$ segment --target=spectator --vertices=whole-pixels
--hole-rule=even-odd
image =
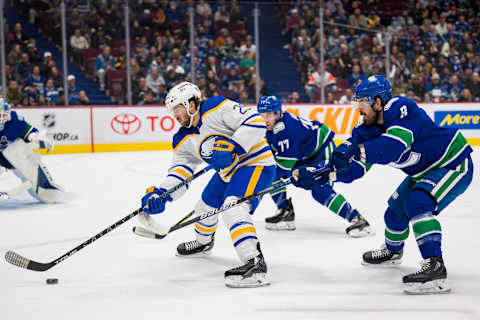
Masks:
[[[32,64],[37,65],[42,63],[42,60],[39,54],[35,45],[35,41],[30,39],[27,45],[27,53],[29,56],[29,60]]]
[[[6,90],[6,96],[8,103],[9,103],[15,106],[16,106],[22,103],[23,97],[22,91],[18,84],[19,83],[15,80],[10,80],[9,85]]]
[[[354,92],[353,91],[351,88],[347,88],[344,95],[342,95],[338,102],[338,103],[343,105],[348,104],[350,104],[352,100]]]
[[[196,5],[196,12],[199,16],[206,17],[210,17],[212,14],[212,10],[210,4],[209,4],[204,0],[199,0],[197,4]]]
[[[310,74],[309,80],[306,86],[305,85],[306,92],[309,97],[311,102],[316,102],[315,98],[316,94],[320,93],[322,83],[321,82],[321,74],[319,70],[321,64],[319,64],[316,71]],[[324,79],[323,84],[328,93],[336,89],[336,80],[334,76],[326,70],[324,72]]]
[[[16,78],[19,83],[23,83],[32,72],[33,68],[33,66],[29,61],[29,57],[27,53],[22,53],[22,58],[21,62],[17,65],[15,73],[16,74]]]
[[[298,92],[296,91],[294,91],[288,96],[287,101],[289,103],[298,103],[302,102],[300,100],[300,96]]]
[[[32,74],[30,74],[26,80],[26,85],[29,86],[34,86],[39,93],[41,93],[42,92],[44,87],[45,81],[44,77],[40,74],[40,70],[39,66],[35,65],[32,70]]]
[[[137,105],[143,101],[145,96],[149,90],[147,86],[146,80],[143,76],[138,79],[138,85],[135,90],[132,87],[132,102]]]
[[[87,39],[84,35],[82,35],[81,31],[79,28],[75,29],[75,33],[70,38],[70,45],[72,52],[73,60],[77,63],[81,65],[83,65],[83,60],[82,51],[83,49],[87,49],[91,46],[90,45]]]
[[[172,69],[173,71],[174,69],[175,73],[181,77],[183,77],[185,73],[185,71],[183,67],[178,64],[178,60],[176,59],[172,59],[170,64],[166,67],[167,72]],[[165,84],[164,82],[163,84]]]
[[[68,75],[68,79],[67,77],[68,83],[68,89],[69,101],[71,105],[89,105],[90,101],[85,91],[77,87],[75,81],[75,76],[73,75]]]
[[[245,90],[243,91],[241,91],[239,95],[239,99],[238,101],[242,104],[248,104],[253,102],[249,99],[248,94]]]
[[[215,23],[223,23],[228,24],[230,21],[230,15],[225,5],[222,5],[218,11],[214,14],[214,19]]]
[[[158,94],[159,92],[160,85],[165,85],[165,81],[163,77],[159,74],[159,69],[155,66],[151,68],[151,72],[147,75],[146,80],[147,87],[155,94]]]
[[[406,96],[407,88],[406,84],[401,76],[398,76],[394,77],[392,85],[392,96]]]
[[[458,102],[461,100],[461,96],[464,90],[464,86],[463,84],[459,82],[458,75],[454,74],[450,77],[450,81],[447,87],[447,91],[448,99],[449,101]]]
[[[240,68],[243,69],[247,69],[250,67],[255,67],[255,61],[251,52],[247,51],[246,51],[241,61],[240,62]]]
[[[97,27],[97,28],[96,32],[92,35],[91,40],[91,47],[94,48],[99,48],[101,49],[109,43],[109,37],[106,36],[103,29],[101,27]]]
[[[40,95],[36,88],[32,85],[27,85],[24,87],[23,94],[23,99],[22,104],[25,106],[37,106],[40,102]]]
[[[106,73],[110,70],[115,70],[115,65],[114,67],[115,62],[114,58],[111,54],[111,50],[109,46],[105,46],[103,49],[102,53],[97,57],[96,62],[96,70],[95,72],[98,78],[98,79],[100,86],[100,90],[103,91],[105,90],[105,81]]]
[[[353,91],[357,85],[366,78],[361,72],[360,65],[357,64],[353,66],[352,70],[352,74],[349,75],[348,80],[348,85]]]
[[[480,76],[478,72],[473,72],[471,76],[471,80],[467,88],[470,91],[472,98],[473,101],[480,102]]]
[[[54,86],[55,87],[60,91],[62,91],[64,90],[63,83],[64,80],[63,75],[59,72],[57,67],[55,66],[50,69],[50,73],[47,78],[49,78],[53,80]]]
[[[156,105],[160,103],[156,97],[155,93],[150,90],[149,90],[143,95],[143,99],[137,104],[140,105]]]
[[[122,44],[120,47],[118,52],[115,57],[115,61],[114,65],[115,69],[126,69],[126,49],[125,45]]]
[[[427,89],[426,100],[429,102],[441,102],[447,100],[448,95],[447,94],[443,85],[441,85],[440,80],[440,74],[436,73],[432,75],[430,84],[427,84],[426,91]]]
[[[54,83],[52,79],[47,79],[45,87],[42,92],[42,96],[43,96],[47,105],[52,106],[57,105],[57,103],[59,96],[59,90],[54,87]]]
[[[226,45],[227,41],[227,37],[229,36],[229,32],[227,28],[222,28],[220,31],[220,32],[215,41],[215,45],[217,49],[221,49],[222,48]]]
[[[29,39],[28,35],[25,34],[22,30],[22,26],[19,22],[14,25],[14,31],[8,35],[8,43],[11,44],[19,44],[22,46],[22,50],[26,48],[27,42]]]
[[[241,45],[238,52],[239,56],[243,57],[245,53],[246,52],[250,52],[255,55],[256,51],[256,47],[255,44],[252,43],[252,38],[249,34],[249,36],[247,36],[245,44]]]
[[[349,24],[356,27],[361,27],[366,28],[367,26],[367,19],[361,12],[360,8],[356,8],[354,11],[354,12],[349,18]]]
[[[21,62],[22,58],[22,49],[20,44],[16,43],[17,44],[14,44],[10,52],[9,52],[7,60],[9,65],[13,68],[14,68]]]
[[[44,53],[44,60],[40,65],[40,74],[44,77],[48,77],[49,74],[51,70],[51,66],[52,66],[55,64],[52,58],[52,56],[51,52],[47,51],[45,52]]]
[[[425,86],[423,80],[423,79],[420,74],[414,74],[411,80],[411,84],[408,89],[412,94],[411,98],[417,102],[421,102],[424,100],[425,94]]]

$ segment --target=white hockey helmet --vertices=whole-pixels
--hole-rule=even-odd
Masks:
[[[11,108],[9,104],[7,103],[3,97],[0,97],[0,130],[3,130],[6,122],[10,121],[11,117]]]
[[[193,118],[199,111],[199,105],[197,108],[196,112],[192,114],[190,113],[189,102],[191,99],[195,99],[200,102],[202,101],[202,95],[200,89],[196,85],[189,82],[183,82],[170,89],[166,97],[166,105],[169,111],[169,112],[173,112],[174,108],[180,105],[184,106],[188,115],[190,116],[190,123],[188,127],[192,126]]]

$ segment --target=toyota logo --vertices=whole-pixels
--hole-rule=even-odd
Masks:
[[[111,127],[116,133],[124,135],[128,135],[136,133],[141,127],[141,122],[139,118],[133,114],[123,113],[115,116],[111,121]]]

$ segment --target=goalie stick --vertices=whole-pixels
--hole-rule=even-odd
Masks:
[[[10,190],[6,191],[0,191],[0,199],[6,200],[15,197],[20,194],[26,191],[30,188],[32,187],[32,183],[30,181],[26,181],[21,184],[15,187]]]
[[[269,187],[251,195],[223,205],[219,208],[207,212],[190,220],[185,220],[194,214],[194,210],[188,213],[185,217],[170,228],[164,226],[153,221],[150,224],[151,230],[139,226],[133,227],[133,232],[138,235],[141,236],[154,239],[164,239],[169,233],[210,217],[221,212],[225,211],[242,203],[253,199],[262,197],[262,196],[285,186],[291,184],[291,178],[281,180],[277,184],[273,184]],[[314,171],[316,177],[323,173],[332,171],[331,167],[326,165]]]
[[[48,270],[59,263],[70,257],[79,251],[97,240],[116,228],[142,212],[142,208],[139,208],[131,213],[95,235],[53,261],[45,263],[38,262],[28,259],[13,251],[8,251],[5,255],[6,261],[18,267],[36,271],[44,271]],[[168,190],[163,194],[160,197],[164,198],[171,193],[172,193],[183,187],[212,168],[214,166],[209,165],[177,185]]]

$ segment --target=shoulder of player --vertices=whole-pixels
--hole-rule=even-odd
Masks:
[[[195,128],[186,128],[182,126],[173,136],[172,143],[172,147],[176,152],[180,146],[190,137],[194,135],[198,134],[198,130]]]
[[[200,109],[200,113],[202,120],[208,115],[215,111],[219,109],[225,104],[232,101],[222,96],[214,96],[216,97],[209,98],[202,103]]]
[[[396,96],[389,100],[385,105],[383,111],[384,120],[386,123],[394,121],[397,119],[402,118],[411,114],[414,110],[418,108],[417,104],[411,99],[399,96]]]

